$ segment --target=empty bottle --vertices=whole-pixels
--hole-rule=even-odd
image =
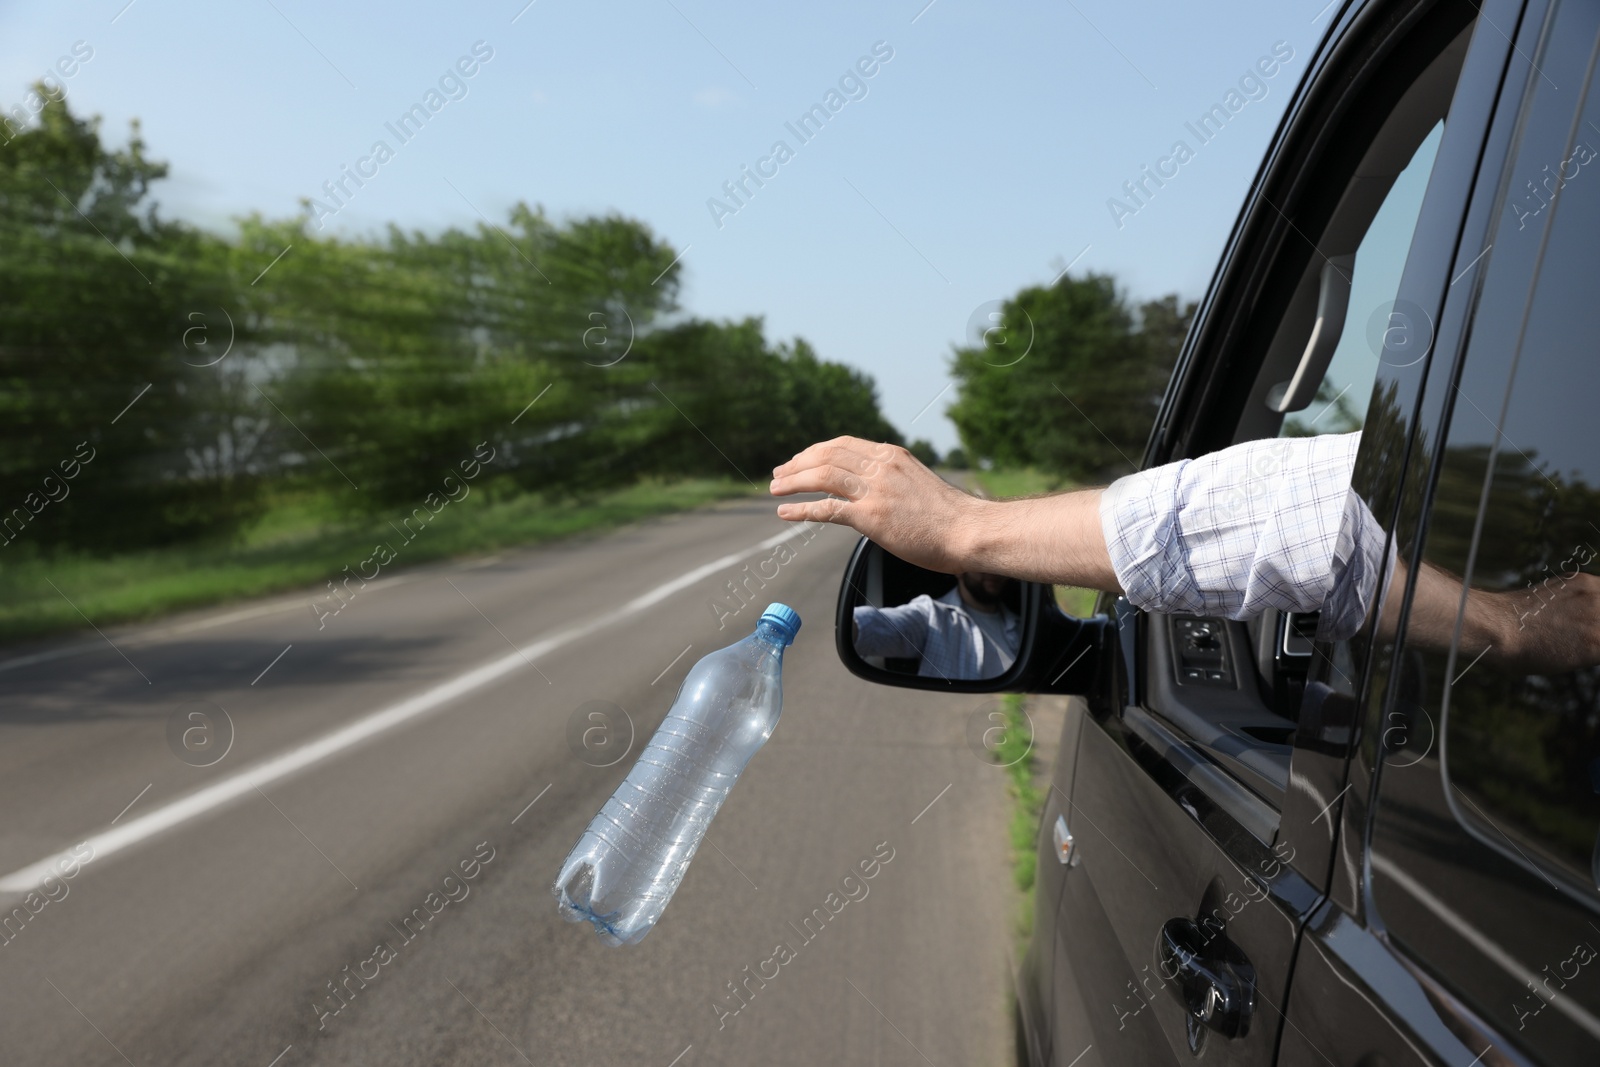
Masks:
[[[747,762],[772,734],[781,712],[781,671],[783,651],[793,640],[802,622],[793,608],[774,602],[763,613],[752,636],[703,657],[689,672],[668,714],[626,778],[587,828],[565,861],[553,887],[561,914],[570,922],[588,921],[608,945],[636,944],[652,929],[679,885],[712,820]]]

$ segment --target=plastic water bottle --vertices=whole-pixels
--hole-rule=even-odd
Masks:
[[[747,762],[770,737],[781,713],[781,657],[802,624],[797,612],[785,605],[773,602],[761,616],[753,635],[700,659],[689,672],[667,716],[622,784],[598,813],[566,859],[553,887],[561,914],[571,922],[588,921],[604,941],[611,945],[636,944],[652,929],[681,882],[711,822]]]

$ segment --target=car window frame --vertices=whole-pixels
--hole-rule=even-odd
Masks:
[[[1314,162],[1344,142],[1336,119],[1360,113],[1367,145],[1391,112],[1385,109],[1375,121],[1349,86],[1356,82],[1398,104],[1399,96],[1473,17],[1439,13],[1444,6],[1423,0],[1412,4],[1364,5],[1346,12],[1312,61],[1283,118],[1184,345],[1145,452],[1144,468],[1231,445],[1237,415],[1214,416],[1238,406],[1223,382],[1231,373],[1253,382],[1257,368],[1240,364],[1235,343],[1256,312],[1260,295],[1270,285],[1277,249],[1296,236],[1292,215],[1299,198],[1332,186],[1331,212],[1361,157],[1356,152],[1347,172],[1331,177]],[[1347,751],[1313,751],[1297,743],[1291,758],[1290,789],[1277,807],[1245,788],[1218,790],[1180,774],[1122,720],[1121,709],[1134,705],[1148,712],[1144,656],[1150,619],[1109,596],[1100,602],[1118,626],[1121,667],[1108,674],[1119,681],[1116,712],[1092,715],[1155,774],[1158,763],[1173,796],[1186,782],[1209,799],[1209,807],[1194,814],[1217,840],[1243,843],[1238,855],[1249,855],[1268,816],[1240,804],[1269,808],[1277,842],[1288,824],[1309,823],[1326,808],[1311,848],[1291,846],[1295,859],[1283,867],[1295,877],[1274,883],[1286,906],[1309,910],[1327,886],[1339,814],[1338,799],[1345,784]],[[1436,199],[1436,175],[1451,157],[1453,142],[1441,143],[1424,197],[1423,217]],[[1404,53],[1423,32],[1438,46],[1421,60]],[[1420,216],[1406,266],[1409,273],[1423,222]],[[1466,203],[1466,189],[1446,185],[1445,194]],[[1169,729],[1163,743],[1187,742],[1180,731]],[[1475,167],[1481,135],[1467,149]],[[1403,466],[1390,471],[1398,482]]]

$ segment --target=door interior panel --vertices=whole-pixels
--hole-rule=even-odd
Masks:
[[[1146,651],[1148,704],[1204,751],[1223,770],[1279,810],[1287,787],[1295,721],[1284,714],[1298,709],[1273,705],[1271,692],[1260,679],[1273,677],[1274,663],[1259,664],[1256,646],[1246,625],[1224,619],[1177,615],[1152,616]],[[1270,844],[1275,817],[1262,844]]]

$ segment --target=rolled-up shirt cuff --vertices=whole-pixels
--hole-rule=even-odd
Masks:
[[[1331,608],[1339,617],[1329,624],[1342,633],[1371,606],[1377,582],[1383,532],[1348,487],[1360,434],[1255,440],[1192,460],[1182,460],[1121,478],[1101,494],[1100,517],[1112,567],[1131,604],[1153,612],[1251,618],[1270,608],[1305,613]]]
[[[1344,640],[1355,635],[1363,625],[1393,572],[1397,551],[1360,496],[1352,491],[1348,494],[1344,517],[1334,558],[1334,570],[1331,590],[1321,609],[1316,635],[1318,640]]]
[[[1156,605],[1198,603],[1199,591],[1184,561],[1178,517],[1177,490],[1190,460],[1182,460],[1120,478],[1101,493],[1100,518],[1113,569],[1130,603],[1143,608],[1168,611]]]

